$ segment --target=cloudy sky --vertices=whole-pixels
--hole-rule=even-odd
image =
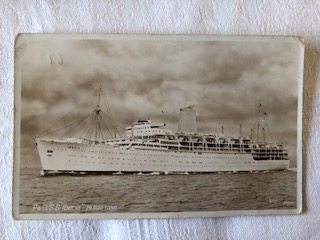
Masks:
[[[290,149],[290,156],[295,162],[296,154],[296,139],[298,88],[299,45],[297,41],[221,41],[173,40],[129,40],[121,39],[103,40],[59,39],[26,39],[19,47],[18,60],[21,64],[22,97],[21,114],[21,128],[22,166],[40,166],[40,161],[33,140],[37,136],[44,134],[50,128],[63,126],[62,117],[76,108],[68,117],[68,121],[73,121],[75,117],[84,117],[95,107],[93,102],[85,103],[101,84],[112,112],[113,119],[123,126],[127,126],[139,119],[151,119],[157,122],[165,122],[173,131],[177,130],[178,116],[180,108],[192,105],[197,112],[197,126],[199,132],[208,133],[221,132],[221,126],[225,126],[225,132],[238,134],[239,124],[243,125],[243,132],[247,132],[256,123],[258,106],[261,103],[266,114],[260,119],[274,140],[287,143]],[[77,107],[83,101],[83,106]]]

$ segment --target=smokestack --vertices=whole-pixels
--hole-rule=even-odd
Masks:
[[[196,111],[190,106],[182,109],[180,109],[179,118],[178,132],[192,133],[196,133],[197,132],[196,127]]]

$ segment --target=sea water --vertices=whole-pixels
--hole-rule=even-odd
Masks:
[[[101,174],[97,175],[91,174],[40,176],[40,169],[25,168],[20,171],[20,196],[19,209],[20,213],[67,213],[138,212],[167,212],[200,211],[243,210],[296,209],[297,179],[297,173],[292,171],[285,171],[250,173],[219,173],[176,175],[137,175],[133,174],[113,175]]]

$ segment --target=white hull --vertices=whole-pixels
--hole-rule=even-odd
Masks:
[[[172,151],[160,149],[140,149],[137,147],[132,147],[128,149],[113,146],[105,144],[94,144],[59,142],[38,139],[37,144],[43,170],[58,171],[89,171],[128,172],[208,172],[235,171],[253,171],[280,170],[289,169],[290,160],[266,160],[258,161],[254,160],[251,154],[243,153],[219,153],[211,151],[203,151],[199,152],[187,151]]]

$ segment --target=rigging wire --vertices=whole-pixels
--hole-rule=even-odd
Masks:
[[[69,134],[70,137],[76,136],[76,134],[80,133],[80,135],[82,135],[81,133],[83,133],[85,128],[85,126],[83,127],[81,126],[85,124],[85,121],[83,121],[80,126],[80,123],[78,126],[74,126],[73,129],[70,130],[68,134]],[[95,111],[93,111],[88,115],[93,115]],[[74,133],[73,131],[74,129]],[[90,124],[89,125],[90,127]],[[80,139],[80,136],[79,137]]]
[[[62,138],[68,134],[78,126],[80,125],[78,124],[80,124],[90,116],[92,114],[90,114],[88,115],[79,121],[78,122],[72,129],[60,137],[61,138]]]
[[[106,96],[104,92],[104,94],[102,98],[106,107],[107,113],[112,119],[112,114],[111,109]]]
[[[46,136],[55,132],[57,131],[51,131],[52,128],[59,122],[63,119],[64,119],[73,112],[85,102],[89,100],[92,95],[91,92],[89,95],[74,108],[66,114],[59,118],[57,118],[57,119],[50,127],[45,130],[45,133],[41,135],[38,135],[34,138],[38,138]],[[95,87],[90,87],[92,88],[88,91],[92,92],[91,90]],[[62,127],[60,130],[63,129]],[[47,133],[48,132],[50,133]]]
[[[69,127],[79,122],[79,120],[78,120],[76,121],[75,121],[71,123],[66,126],[60,128],[45,134],[46,135],[42,135],[37,138],[43,137],[48,135],[59,131]]]
[[[80,135],[79,138],[82,138],[83,135],[85,137],[86,136],[86,132],[89,131],[87,130],[93,126],[90,124],[88,124],[88,125]]]
[[[112,135],[109,130],[109,128],[108,128],[106,123],[105,122],[103,118],[102,117],[102,121],[106,129],[109,134],[110,137],[112,137]]]
[[[86,139],[90,139],[92,138],[91,135],[93,131],[94,133],[93,129],[94,131],[94,118],[92,115],[91,119],[91,123],[90,121],[89,126],[87,133],[86,131],[85,137]]]
[[[72,128],[59,138],[62,138],[68,135],[72,137],[76,135],[76,134],[80,134],[80,137],[84,136],[85,137],[91,138],[90,131],[96,132],[100,131],[99,137],[101,136],[102,139],[104,139],[103,128],[102,130],[101,119],[104,126],[109,134],[110,138],[112,135],[106,123],[102,117],[101,113],[106,116],[111,123],[116,126],[115,131],[118,135],[121,135],[118,129],[125,130],[125,128],[120,124],[116,122],[112,119],[112,115],[108,101],[107,101],[105,92],[101,88],[101,81],[99,90],[95,91],[94,94],[90,93],[88,97],[87,97],[82,101],[74,108],[62,117],[60,118],[52,125],[45,132],[45,134],[35,137],[37,138],[46,136],[52,134],[61,130],[66,129],[71,127]],[[88,114],[83,118],[81,120],[72,122],[69,124],[65,124],[65,126],[52,131],[50,131],[55,125],[63,119],[65,123],[67,117],[77,110],[81,106],[89,102],[88,100],[92,101],[94,96],[98,93],[100,99],[101,95],[108,114],[104,113],[101,109],[100,113],[92,118],[91,125],[90,123],[88,127],[86,126],[83,128],[78,129],[79,125],[81,128],[81,124],[85,123],[85,121],[92,113]],[[94,87],[90,88],[93,89]]]
[[[89,100],[92,96],[92,93],[90,93],[89,96],[88,96],[82,101],[74,108],[66,114],[59,118],[48,128],[43,132],[46,132],[42,135],[39,135],[34,138],[40,138],[48,135],[53,133],[57,131],[58,130],[50,131],[58,122],[59,122],[64,119],[72,113],[84,103]],[[66,126],[59,129],[60,130],[61,130],[65,128]],[[93,88],[92,86],[91,90]],[[70,126],[69,124],[68,126]]]
[[[265,130],[266,134],[270,137],[271,141],[276,142],[278,141],[273,137],[269,131]]]
[[[122,130],[125,131],[125,127],[124,127],[120,124],[115,121],[105,113],[102,111],[102,113],[112,124],[117,126],[118,127]]]
[[[230,134],[229,135],[233,136],[235,133],[240,131],[240,125],[234,127],[229,131],[226,132]]]
[[[100,116],[101,119],[101,115],[98,115],[97,114],[98,122],[99,122],[98,125],[101,136],[102,140],[104,139],[103,134],[101,130],[101,128],[99,120],[99,116]]]

